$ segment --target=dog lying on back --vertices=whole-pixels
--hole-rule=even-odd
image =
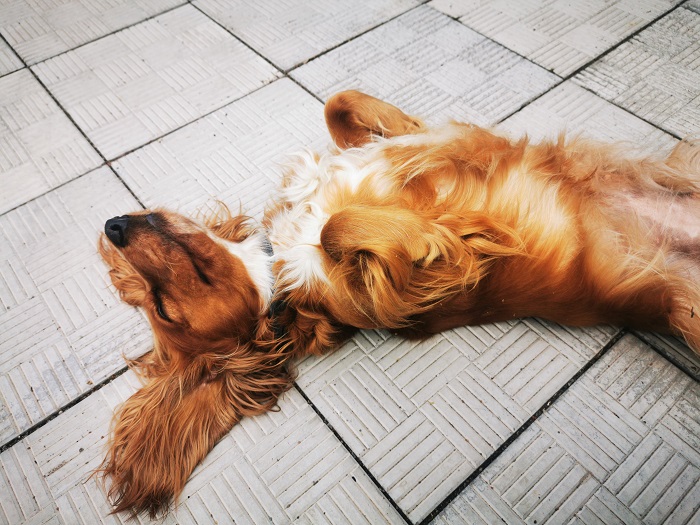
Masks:
[[[221,437],[242,417],[268,411],[293,381],[293,362],[298,357],[330,351],[359,328],[386,328],[407,337],[423,337],[452,327],[534,316],[569,325],[614,324],[681,335],[697,352],[700,344],[700,200],[700,148],[681,141],[667,157],[634,156],[620,147],[577,138],[532,144],[526,139],[515,141],[479,127],[455,122],[434,130],[391,105],[357,92],[343,92],[329,99],[324,112],[335,147],[325,154],[303,153],[289,161],[278,196],[264,215],[262,228],[253,228],[246,219],[224,213],[205,224],[162,210],[139,212],[107,221],[100,249],[123,301],[145,308],[154,332],[154,351],[135,364],[146,384],[117,411],[112,441],[101,471],[113,481],[109,492],[117,511],[160,513],[178,496],[191,472]]]

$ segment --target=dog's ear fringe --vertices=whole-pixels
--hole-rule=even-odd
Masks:
[[[191,473],[223,436],[243,417],[261,414],[274,409],[279,397],[293,385],[294,373],[287,345],[278,346],[277,351],[263,351],[252,344],[236,347],[230,354],[200,354],[181,369],[163,372],[161,364],[154,365],[152,358],[131,362],[134,367],[153,367],[149,380],[115,412],[108,453],[99,468],[92,474],[100,480],[114,506],[112,513],[127,512],[133,517],[143,513],[154,519],[165,514],[176,500]],[[107,489],[107,478],[112,481]]]
[[[221,201],[217,200],[215,208],[203,216],[203,221],[207,228],[219,237],[232,242],[241,242],[255,231],[252,218],[242,214],[241,210],[234,216],[227,205]]]

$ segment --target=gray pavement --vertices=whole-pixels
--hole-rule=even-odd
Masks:
[[[302,148],[323,149],[331,141],[323,123],[323,100],[340,89],[361,89],[436,123],[455,118],[541,139],[564,130],[606,140],[628,141],[654,152],[669,147],[685,136],[700,136],[700,3],[696,0],[431,0],[267,0],[0,0],[0,523],[121,523],[126,516],[112,516],[103,491],[89,475],[103,457],[112,410],[139,386],[122,359],[147,353],[153,341],[144,315],[118,301],[94,246],[105,219],[144,207],[165,206],[188,213],[209,209],[219,199],[258,218],[280,179],[279,161]],[[363,331],[332,355],[303,360],[295,388],[281,398],[279,410],[237,424],[198,468],[166,523],[483,523],[536,524],[597,523],[700,524],[700,359],[676,338],[606,326],[577,330],[527,318],[519,321],[451,330],[422,343],[404,341],[382,331]]]

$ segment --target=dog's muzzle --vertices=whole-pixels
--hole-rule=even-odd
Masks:
[[[106,221],[104,229],[105,234],[114,245],[121,248],[125,247],[127,243],[127,239],[126,235],[129,221],[129,216],[124,215],[124,216],[115,217]]]

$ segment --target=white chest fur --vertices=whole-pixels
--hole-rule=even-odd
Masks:
[[[360,149],[353,149],[342,152],[330,152],[321,156],[307,151],[292,157],[286,166],[288,173],[288,182],[281,190],[276,201],[286,204],[268,216],[268,235],[274,249],[276,260],[285,262],[278,277],[278,284],[282,283],[283,291],[307,286],[314,282],[327,282],[321,254],[321,232],[329,216],[329,208],[333,198],[341,192],[352,193],[369,180],[380,179],[387,168],[379,147],[373,145]]]

